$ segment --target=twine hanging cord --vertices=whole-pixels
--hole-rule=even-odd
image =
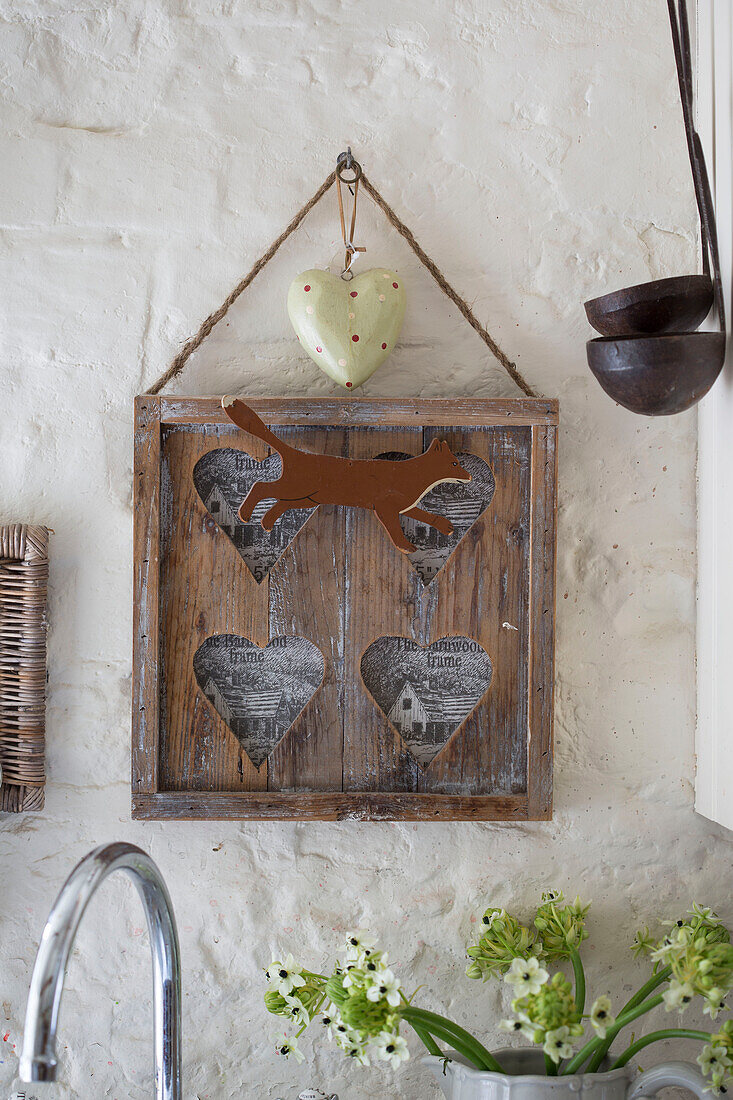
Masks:
[[[157,395],[170,380],[180,374],[191,355],[198,349],[241,294],[275,255],[281,246],[300,225],[307,215],[329,190],[336,180],[349,184],[359,182],[432,276],[440,288],[456,306],[518,387],[528,398],[537,396],[514,364],[503,351],[475,315],[466,300],[457,293],[431,258],[427,255],[410,230],[402,221],[366,176],[357,161],[350,157],[348,166],[355,175],[355,179],[344,178],[341,173],[347,168],[346,154],[342,154],[338,161],[336,170],[332,171],[317,190],[228,296],[219,308],[207,317],[196,334],[185,343],[168,368],[147,391],[145,395]],[[356,251],[351,240],[353,225],[348,240],[353,250],[346,249],[347,270]]]

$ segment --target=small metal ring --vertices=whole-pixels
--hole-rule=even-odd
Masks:
[[[362,174],[362,169],[359,163],[352,157],[349,165],[349,157],[347,153],[341,153],[337,159],[336,172],[338,179],[345,184],[353,184],[361,178]],[[345,170],[354,172],[353,178],[347,178],[341,173]]]

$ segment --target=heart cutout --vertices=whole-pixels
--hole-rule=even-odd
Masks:
[[[451,520],[454,529],[452,535],[444,535],[431,526],[403,515],[400,522],[406,536],[417,549],[406,555],[425,586],[429,584],[451,555],[463,537],[489,506],[495,491],[495,480],[490,466],[485,460],[471,453],[459,452],[454,456],[471,475],[471,481],[440,484],[429,491],[419,502],[420,509],[445,516]],[[399,460],[414,457],[404,452],[387,452],[376,456],[381,459]]]
[[[456,731],[470,715],[490,686],[492,675],[492,663],[484,648],[475,640],[461,636],[443,638],[424,648],[408,638],[384,636],[377,639],[365,650],[361,660],[361,677],[367,689],[420,766],[425,769],[442,750]]]
[[[229,537],[255,580],[260,584],[305,524],[312,513],[312,509],[292,509],[279,518],[271,531],[264,531],[260,521],[274,500],[265,500],[257,505],[250,519],[245,524],[239,519],[238,510],[253,484],[258,481],[273,481],[280,476],[282,466],[280,456],[274,453],[262,461],[253,460],[246,452],[237,449],[219,448],[211,451],[201,457],[194,467],[193,478],[195,488],[216,525]]]
[[[389,269],[371,269],[347,281],[326,271],[311,269],[297,276],[289,288],[287,302],[288,313],[294,329],[304,349],[322,371],[347,389],[358,388],[374,373],[395,346],[403,323],[406,299],[402,279]]]
[[[299,636],[274,637],[264,649],[241,635],[227,634],[208,637],[193,656],[193,670],[201,691],[239,741],[257,770],[296,721],[323,681],[325,665],[323,655],[315,644]]]

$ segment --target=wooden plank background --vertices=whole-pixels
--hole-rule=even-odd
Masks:
[[[394,548],[374,515],[364,510],[320,507],[259,585],[196,493],[191,472],[201,456],[215,447],[239,447],[262,459],[269,450],[216,413],[218,399],[139,398],[136,461],[136,612],[133,811],[139,817],[390,817],[414,820],[457,817],[483,819],[547,817],[551,814],[552,675],[554,635],[555,445],[556,403],[541,401],[334,402],[269,399],[250,403],[292,446],[362,459],[392,450],[419,455],[434,437],[446,438],[455,451],[468,451],[489,462],[497,484],[492,501],[430,584],[424,586],[407,558]],[[360,673],[361,655],[377,637],[399,635],[425,645],[452,634],[476,638],[492,658],[493,678],[487,695],[428,767],[421,770],[363,684]],[[274,636],[297,634],[314,642],[325,656],[325,682],[259,771],[199,689],[193,673],[193,654],[207,636],[237,633],[264,647]],[[343,426],[346,405],[358,407],[357,426]]]

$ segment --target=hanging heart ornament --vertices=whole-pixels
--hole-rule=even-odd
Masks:
[[[311,269],[297,276],[289,288],[287,303],[290,320],[302,346],[322,371],[347,389],[358,388],[375,372],[394,348],[403,323],[406,300],[401,278],[388,269],[374,268],[347,281],[326,271]]]

